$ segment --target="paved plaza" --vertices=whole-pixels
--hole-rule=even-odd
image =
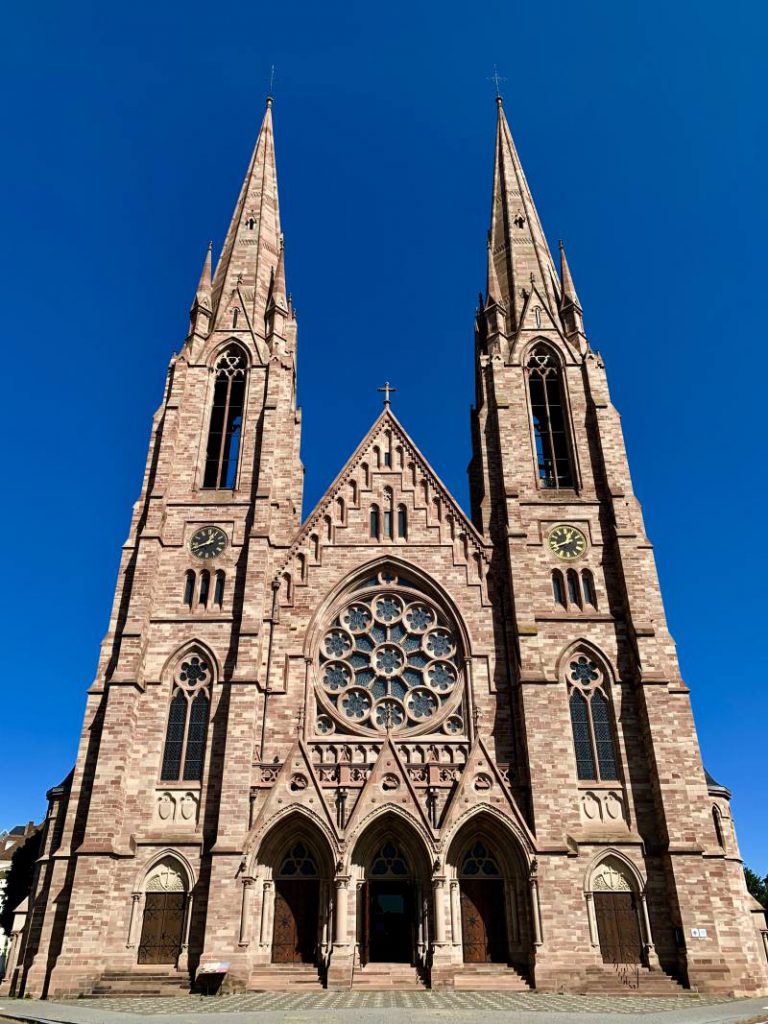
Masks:
[[[468,1024],[567,1024],[573,1020],[585,1024],[619,1024],[634,1020],[649,1024],[749,1024],[768,1021],[768,998],[723,1000],[693,995],[677,998],[579,996],[537,993],[344,992],[311,994],[261,993],[215,997],[88,999],[60,1003],[32,1000],[0,1000],[0,1021],[28,1021],[37,1024],[138,1024],[139,1018],[149,1016],[154,1024],[186,1024],[201,1015],[209,1024],[355,1024],[414,1024]]]

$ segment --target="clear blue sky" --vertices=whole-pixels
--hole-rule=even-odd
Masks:
[[[8,5],[4,13],[2,211],[2,334],[5,341],[3,555],[4,686],[0,732],[0,829],[43,814],[45,789],[65,776],[75,756],[85,696],[108,620],[120,550],[141,480],[152,413],[160,400],[168,357],[183,343],[189,308],[207,241],[219,248],[262,114],[269,65],[277,65],[275,123],[288,278],[299,313],[299,394],[304,411],[305,511],[311,508],[376,415],[384,378],[398,385],[396,412],[460,501],[467,502],[474,303],[483,284],[495,113],[490,73],[499,64],[508,114],[550,243],[564,237],[591,339],[606,360],[614,399],[622,414],[636,487],[656,550],[670,624],[693,699],[706,765],[733,790],[743,852],[755,871],[767,873],[765,639],[768,575],[765,559],[765,269],[766,201],[765,4],[683,0],[502,2],[460,3],[133,3]]]

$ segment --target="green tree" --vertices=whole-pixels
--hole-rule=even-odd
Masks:
[[[768,909],[768,874],[762,879],[748,867],[745,867],[745,877],[748,890],[752,896],[756,898],[767,911]]]

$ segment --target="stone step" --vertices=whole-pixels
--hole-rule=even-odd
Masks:
[[[586,972],[586,981],[583,987],[579,986],[579,991],[617,995],[631,995],[635,994],[659,996],[684,996],[691,993],[675,979],[661,970],[631,964],[588,968]]]
[[[137,965],[135,969],[120,969],[106,970],[99,979],[91,994],[94,998],[125,996],[179,996],[188,994],[190,990],[190,981],[187,974],[177,972],[172,969],[162,970],[155,968],[148,968]]]
[[[324,988],[320,972],[316,966],[307,964],[266,964],[252,968],[247,986],[249,991],[261,991],[265,992],[278,991],[320,991]]]
[[[370,963],[356,970],[353,977],[352,985],[353,989],[412,991],[423,991],[425,986],[417,970],[414,966],[402,963]]]
[[[462,991],[530,991],[530,985],[523,975],[513,967],[501,964],[465,964],[456,970],[453,979],[453,988]]]

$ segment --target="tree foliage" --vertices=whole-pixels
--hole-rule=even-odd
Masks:
[[[753,897],[757,899],[766,910],[768,910],[768,874],[762,879],[748,867],[745,867],[745,877],[748,890]]]

